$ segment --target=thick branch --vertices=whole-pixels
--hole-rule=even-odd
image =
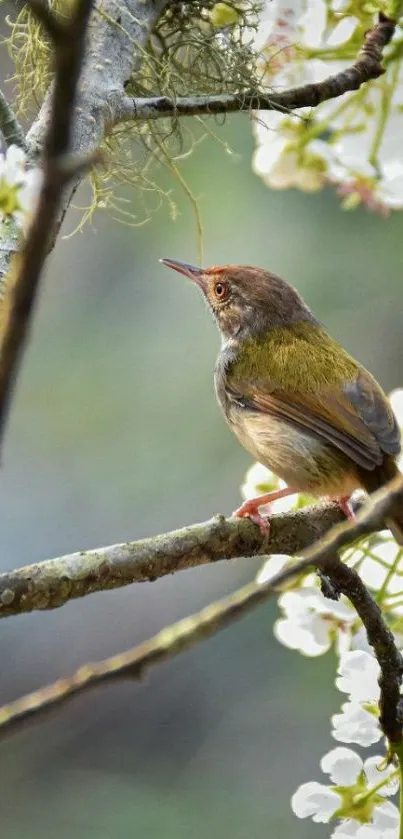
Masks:
[[[329,577],[332,566],[340,574],[340,564],[335,555],[343,547],[360,537],[380,528],[386,516],[403,503],[403,480],[399,477],[383,489],[374,494],[355,520],[338,524],[312,547],[307,550],[299,561],[288,567],[263,584],[251,583],[228,597],[208,606],[200,612],[168,627],[146,642],[128,651],[94,664],[87,664],[73,674],[0,708],[0,727],[3,731],[18,728],[25,720],[37,718],[56,706],[62,705],[75,695],[89,690],[99,684],[124,679],[140,679],[147,668],[175,656],[184,650],[213,635],[264,602],[281,586],[313,567],[321,567]],[[369,595],[365,590],[365,599],[361,600],[361,591],[355,582],[356,591],[354,597],[361,610],[360,615],[368,620],[369,631],[379,660],[384,669],[382,673],[386,680],[392,674],[392,669],[386,669],[390,662],[393,669],[393,679],[400,678],[401,668],[400,658],[394,661],[390,650],[395,651],[393,638],[383,626],[380,614],[370,611],[368,604]],[[393,714],[396,724],[383,709],[383,721],[387,721],[397,744],[401,739],[401,732],[397,722],[397,713]],[[396,712],[394,691],[392,689],[390,710]],[[339,575],[337,583],[344,586],[346,580]],[[384,694],[389,702],[389,692]]]
[[[136,98],[124,97],[117,113],[117,121],[134,120],[149,120],[167,117],[178,117],[200,115],[211,115],[256,110],[273,110],[283,112],[288,112],[305,107],[315,107],[323,102],[360,88],[365,83],[382,75],[384,71],[382,67],[382,52],[393,36],[396,24],[381,13],[377,25],[367,33],[364,44],[359,52],[356,60],[352,66],[320,82],[297,87],[280,93],[262,93],[188,96],[174,99],[165,96],[145,98]]]
[[[137,582],[152,582],[166,575],[210,563],[237,558],[276,554],[298,555],[327,532],[334,525],[345,520],[338,505],[334,503],[323,503],[286,513],[271,515],[270,535],[264,537],[259,528],[249,520],[218,516],[206,522],[192,525],[164,534],[136,541],[118,544],[80,552],[26,566],[0,574],[0,618],[38,610],[59,608],[70,600],[83,597],[89,594],[125,586]],[[384,526],[381,518],[375,526],[370,526],[366,533]]]
[[[337,504],[322,504],[289,513],[271,516],[270,537],[264,537],[258,527],[247,519],[228,519],[218,516],[206,522],[189,526],[166,534],[137,541],[104,547],[94,550],[78,552],[70,555],[28,566],[0,575],[0,618],[35,610],[58,608],[70,600],[92,593],[120,587],[136,582],[153,581],[168,574],[209,563],[241,557],[250,557],[277,553],[293,555],[299,553],[314,542],[333,525],[345,519]]]

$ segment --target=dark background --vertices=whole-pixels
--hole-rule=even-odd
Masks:
[[[226,429],[213,396],[212,370],[219,342],[215,328],[192,284],[157,264],[160,255],[197,262],[195,226],[189,205],[177,194],[181,214],[173,224],[164,208],[143,228],[124,227],[101,213],[83,233],[59,242],[48,263],[31,340],[18,386],[3,453],[0,486],[1,529],[0,564],[5,569],[84,548],[150,535],[232,510],[240,502],[239,487],[251,460]],[[102,689],[76,700],[39,724],[1,742],[0,818],[4,837],[105,839],[147,836],[166,839],[326,837],[330,827],[295,821],[288,799],[301,782],[323,779],[318,764],[323,753],[336,745],[329,735],[329,718],[343,701],[333,686],[335,663],[332,655],[312,661],[279,646],[271,634],[277,606],[273,602],[211,640],[150,673],[143,685],[129,684]],[[361,210],[342,213],[336,195],[328,191],[313,195],[268,191],[251,171],[252,137],[248,117],[233,117],[221,132],[240,156],[236,162],[209,140],[181,168],[199,199],[205,230],[205,264],[232,262],[261,265],[279,273],[296,285],[333,335],[374,372],[387,390],[402,383],[402,217],[399,213],[386,220]],[[253,578],[260,561],[245,560],[184,572],[170,578],[76,601],[57,611],[15,618],[1,622],[1,701],[6,702],[80,666],[136,644],[168,624]],[[72,210],[64,227],[66,233],[74,227],[80,215]]]

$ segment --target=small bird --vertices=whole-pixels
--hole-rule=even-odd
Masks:
[[[395,462],[401,447],[399,427],[387,397],[372,375],[332,339],[295,289],[284,280],[264,269],[247,266],[227,265],[205,269],[170,259],[163,258],[161,263],[191,278],[202,291],[221,333],[222,343],[216,364],[214,378],[217,398],[229,426],[245,449],[286,483],[287,487],[245,502],[234,514],[238,516],[248,516],[264,529],[269,525],[259,514],[259,508],[281,497],[299,492],[313,496],[336,498],[347,516],[352,517],[349,500],[353,491],[359,488],[371,493],[400,473]],[[403,544],[403,510],[395,512],[387,523],[399,543]]]

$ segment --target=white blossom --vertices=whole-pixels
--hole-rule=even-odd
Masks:
[[[399,787],[399,778],[392,764],[385,766],[385,759],[379,756],[373,755],[365,760],[363,767],[366,776],[367,782],[370,787],[378,785],[380,781],[389,779],[386,785],[380,787],[377,794],[385,797],[393,795],[396,793]]]
[[[378,702],[380,689],[379,690],[378,678],[380,671],[379,665],[374,656],[367,652],[360,650],[353,650],[345,652],[341,655],[338,667],[339,676],[336,680],[336,685],[339,690],[349,695],[350,700],[357,702]]]
[[[343,820],[335,829],[331,835],[331,839],[351,839],[352,836],[355,839],[398,839],[400,818],[399,812],[396,806],[390,802],[384,802],[376,807],[373,812],[373,818],[371,824],[364,824],[354,819]]]
[[[329,774],[330,778],[336,785],[345,786],[352,786],[363,767],[363,763],[360,757],[352,750],[341,747],[337,747],[323,756],[320,763],[320,767],[324,773]]]
[[[321,44],[326,27],[327,13],[326,5],[324,0],[306,0],[304,13],[299,17],[298,24],[300,42],[309,47],[314,48],[319,48]]]
[[[367,633],[364,627],[365,626],[361,626],[355,634],[353,635],[351,648],[354,650],[360,650],[372,654],[372,649],[368,641]]]
[[[0,221],[11,219],[24,231],[28,225],[35,209],[42,181],[42,170],[37,167],[29,169],[27,158],[23,150],[15,146],[10,146],[0,157]]]
[[[241,488],[241,493],[244,499],[247,500],[251,499],[261,494],[271,491],[278,487],[278,480],[274,473],[259,462],[255,462],[248,470],[245,477],[245,481]]]
[[[22,149],[12,144],[1,156],[0,159],[0,178],[8,183],[8,185],[13,185],[18,184],[23,180],[25,171],[26,159],[26,155]]]
[[[378,719],[378,704],[380,692],[378,681],[380,670],[378,663],[370,652],[355,649],[341,654],[338,669],[339,676],[336,680],[336,685],[339,690],[349,695],[349,701],[342,705],[341,712],[332,716],[332,736],[341,743],[356,743],[366,748],[376,742],[383,736]]]
[[[291,649],[295,649],[308,656],[314,657],[327,652],[334,641],[338,651],[348,649],[351,643],[352,629],[357,615],[347,601],[343,600],[335,601],[325,598],[319,588],[312,586],[304,586],[296,591],[285,592],[279,599],[279,605],[284,613],[284,617],[275,622],[274,634],[280,642]]]
[[[398,788],[398,774],[393,766],[384,767],[385,760],[380,756],[373,756],[363,762],[360,756],[352,750],[344,747],[337,747],[322,757],[320,766],[323,772],[329,775],[334,786],[329,786],[315,782],[309,782],[300,786],[291,798],[291,806],[296,816],[300,818],[312,817],[315,822],[328,822],[334,819],[343,819],[331,835],[339,838],[355,836],[359,839],[377,839],[386,835],[385,831],[391,831],[389,839],[394,838],[399,815],[397,808],[389,802],[379,801],[379,794],[383,797],[395,794]]]
[[[365,708],[360,704],[356,702],[347,702],[342,705],[341,713],[333,715],[331,719],[332,725],[332,736],[338,741],[344,743],[352,743],[357,744],[363,747],[367,747],[379,741],[383,735],[379,725],[378,716]]]
[[[338,47],[348,41],[353,34],[357,26],[358,22],[357,18],[349,15],[342,18],[335,26],[326,40],[327,47]]]
[[[13,215],[15,220],[23,230],[26,230],[29,222],[35,210],[43,177],[42,172],[38,167],[25,172],[25,177],[18,191],[18,201],[20,209],[15,211]]]
[[[385,594],[395,594],[403,589],[403,559],[400,548],[389,532],[385,530],[366,540],[351,551],[347,552],[347,563],[354,566],[358,565],[359,574],[364,583],[372,590],[377,591],[386,583]],[[391,566],[395,566],[395,573],[389,573]]]
[[[290,557],[287,555],[282,555],[278,554],[276,555],[271,555],[267,561],[264,564],[258,573],[256,578],[256,582],[262,584],[267,582],[271,579],[278,573],[283,570],[286,565],[290,561]]]
[[[313,821],[325,823],[329,822],[331,818],[340,806],[341,802],[340,796],[330,788],[322,784],[315,782],[309,782],[300,786],[294,794],[291,800],[292,810],[298,818],[303,818],[312,817]]]
[[[396,50],[381,80],[374,80],[359,92],[351,92],[335,101],[329,100],[319,105],[313,112],[308,108],[291,115],[272,112],[258,112],[254,126],[256,148],[252,167],[270,188],[281,189],[293,187],[306,191],[315,191],[327,184],[335,185],[347,210],[363,203],[369,208],[385,215],[392,210],[403,208],[403,154],[399,139],[403,132],[403,64],[401,54]],[[361,39],[364,20],[351,13],[360,14],[360,6],[343,0],[302,0],[287,3],[282,1],[266,5],[255,42],[256,48],[261,51],[263,82],[269,90],[283,90],[310,82],[318,82],[352,64],[348,48],[358,31]],[[398,26],[395,38],[401,38],[401,30]]]
[[[271,70],[277,69],[289,61],[288,48],[292,54],[294,44],[298,36],[298,22],[304,8],[304,0],[278,0],[274,2],[265,2],[260,14],[257,28],[253,35],[253,43],[256,50],[264,50],[263,59],[271,59]]]

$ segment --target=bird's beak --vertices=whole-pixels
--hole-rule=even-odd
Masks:
[[[158,261],[168,267],[192,279],[200,288],[204,289],[204,272],[202,268],[196,266],[167,258],[163,258]]]

